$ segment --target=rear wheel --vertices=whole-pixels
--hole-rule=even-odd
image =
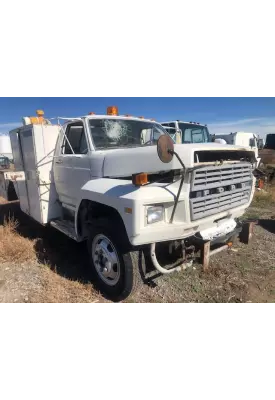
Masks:
[[[106,219],[98,221],[95,227],[90,228],[88,243],[88,247],[90,259],[90,264],[92,269],[92,273],[98,287],[106,296],[114,301],[120,301],[134,294],[142,282],[141,272],[144,268],[144,257],[142,251],[129,251],[123,239],[124,235],[120,230],[115,232]],[[117,229],[117,224],[113,224],[115,225]]]

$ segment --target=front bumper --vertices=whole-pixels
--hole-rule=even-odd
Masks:
[[[226,212],[222,213],[203,219],[199,221],[194,221],[187,223],[178,222],[174,222],[171,224],[164,222],[157,223],[150,226],[149,225],[142,229],[138,235],[129,238],[130,242],[133,246],[136,246],[160,242],[178,240],[188,238],[193,236],[197,233],[206,229],[218,227],[218,223],[217,220],[223,219],[236,219],[240,217],[244,214],[247,205],[246,205],[235,210],[230,210],[230,212]]]

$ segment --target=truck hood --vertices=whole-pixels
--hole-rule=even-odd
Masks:
[[[147,147],[137,147],[133,148],[108,150],[104,151],[103,172],[104,177],[125,177],[139,172],[155,173],[161,171],[167,171],[182,168],[175,155],[170,163],[162,163],[157,155],[157,146],[149,146]],[[252,154],[251,149],[243,147],[231,145],[226,145],[215,143],[193,144],[178,144],[174,145],[174,149],[178,154],[182,160],[186,168],[191,168],[197,165],[205,163],[206,162],[200,161],[200,154],[207,154],[207,162],[210,162],[214,163],[223,159],[225,163],[226,161],[228,153],[235,155],[236,161],[240,160],[239,154]]]

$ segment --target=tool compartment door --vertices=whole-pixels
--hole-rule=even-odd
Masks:
[[[60,217],[61,209],[57,201],[57,196],[54,183],[52,169],[54,151],[59,130],[58,126],[54,125],[44,126],[46,125],[29,125],[20,129],[19,137],[18,138],[20,151],[22,155],[22,162],[25,175],[25,181],[21,183],[21,187],[19,187],[21,209],[32,217],[37,221],[43,224],[47,223],[52,219]]]
[[[53,174],[53,164],[54,154],[59,133],[59,127],[56,125],[33,125],[33,136],[35,160],[35,169],[36,173],[33,177],[36,181],[36,185],[38,185],[39,200],[41,217],[41,223],[45,224],[53,219],[61,217],[62,213],[60,203],[59,205]],[[31,168],[34,165],[30,165]]]
[[[33,136],[33,126],[29,125],[22,129],[20,133],[20,138],[19,138],[22,151],[22,155],[25,174],[25,178],[26,190],[27,201],[24,201],[25,207],[28,203],[28,210],[22,210],[31,216],[39,222],[42,222],[41,214],[40,197],[40,192],[38,183],[38,179],[36,167],[35,150]],[[21,204],[21,197],[20,202]]]

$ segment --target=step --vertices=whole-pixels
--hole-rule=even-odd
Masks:
[[[71,221],[65,220],[54,220],[50,222],[50,225],[54,227],[56,229],[68,236],[76,241],[78,241],[75,230],[74,225]]]

